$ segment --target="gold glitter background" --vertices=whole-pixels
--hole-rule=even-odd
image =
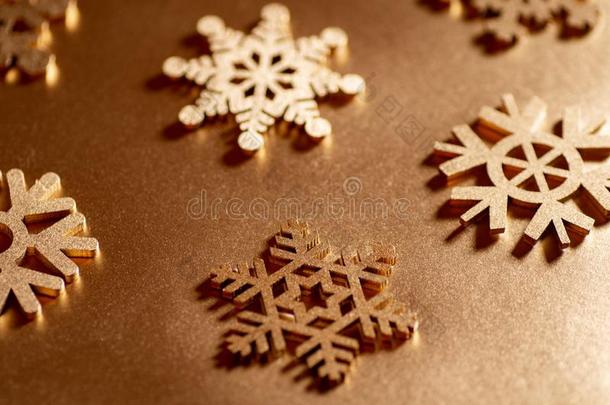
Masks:
[[[369,93],[351,102],[322,102],[322,114],[333,123],[334,135],[313,149],[290,137],[271,133],[264,152],[245,162],[234,151],[234,133],[230,124],[214,123],[183,137],[173,126],[180,108],[196,98],[190,87],[169,84],[160,77],[162,62],[171,55],[196,56],[205,48],[194,32],[198,18],[207,14],[219,15],[233,28],[247,31],[257,21],[262,1],[152,0],[80,0],[80,14],[52,27],[58,70],[48,81],[0,85],[0,169],[22,168],[31,181],[50,170],[60,174],[66,194],[75,198],[102,250],[98,259],[82,262],[82,277],[58,299],[45,302],[41,319],[24,324],[12,309],[0,319],[0,403],[187,403],[220,404],[424,403],[607,404],[610,400],[610,227],[600,223],[581,244],[560,254],[551,235],[524,255],[512,254],[528,218],[512,217],[508,232],[495,241],[486,237],[486,223],[457,232],[457,219],[442,209],[451,192],[432,181],[438,170],[426,162],[434,140],[447,140],[454,125],[473,121],[482,105],[497,105],[501,94],[512,91],[521,102],[536,94],[550,103],[549,117],[556,121],[564,105],[581,104],[592,114],[610,113],[610,31],[605,23],[583,41],[558,41],[551,30],[500,56],[486,56],[471,42],[476,25],[459,22],[410,1],[288,1],[296,37],[316,34],[329,25],[342,27],[350,36],[350,57],[336,64],[337,71],[359,73],[368,80]],[[225,203],[232,198],[273,204],[283,197],[297,199],[304,208],[327,195],[358,204],[368,197],[390,202],[409,200],[407,215],[356,214],[345,204],[343,216],[321,212],[309,221],[336,247],[381,240],[396,245],[399,258],[391,284],[396,296],[421,312],[422,324],[417,338],[395,350],[361,356],[348,383],[326,394],[307,389],[308,379],[294,381],[299,370],[285,370],[288,358],[270,364],[228,369],[216,367],[214,358],[226,326],[197,289],[212,266],[248,260],[262,252],[284,217],[280,216],[197,215],[197,197]],[[350,177],[356,193],[345,193],[344,184]],[[396,130],[401,122],[411,128],[406,134]]]

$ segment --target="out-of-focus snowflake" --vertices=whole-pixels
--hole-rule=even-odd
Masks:
[[[546,117],[546,104],[538,98],[532,98],[524,109],[520,109],[512,95],[504,95],[501,110],[485,107],[481,110],[477,133],[468,125],[458,126],[452,131],[462,145],[436,142],[434,149],[438,155],[450,159],[440,165],[440,171],[449,178],[455,178],[479,166],[484,166],[492,186],[454,187],[450,199],[455,203],[476,204],[460,217],[462,224],[468,224],[485,211],[489,212],[490,232],[495,233],[504,233],[509,200],[518,205],[534,208],[536,212],[525,230],[526,241],[534,243],[551,224],[554,228],[563,249],[571,244],[566,228],[585,235],[592,229],[595,220],[564,202],[580,189],[584,190],[598,209],[606,216],[610,216],[610,166],[606,165],[587,171],[582,152],[588,151],[607,154],[610,149],[610,137],[603,133],[605,119],[593,120],[585,125],[579,108],[567,108],[563,115],[561,136],[542,130]],[[488,147],[478,134],[495,142],[492,146]]]
[[[520,38],[526,34],[541,31],[549,25],[554,24],[558,25],[560,37],[583,36],[592,30],[598,22],[600,17],[600,9],[596,0],[428,0],[427,3],[441,9],[459,10],[462,15],[468,20],[477,19],[481,21],[484,27],[479,41],[491,51],[504,50],[516,44]]]
[[[45,72],[53,56],[40,42],[42,32],[47,29],[48,21],[63,17],[69,4],[69,0],[0,0],[0,69],[5,70],[14,66],[30,76],[37,76]]]
[[[357,251],[345,251],[339,256],[332,254],[328,245],[320,242],[317,234],[311,232],[305,223],[293,221],[285,225],[277,235],[269,252],[270,262],[266,263],[261,259],[255,259],[253,265],[224,266],[212,271],[211,285],[218,290],[240,310],[226,342],[228,350],[243,359],[251,356],[274,357],[287,351],[294,353],[322,383],[333,385],[342,382],[363,346],[374,347],[378,344],[391,345],[411,337],[418,325],[415,315],[407,311],[384,292],[395,261],[395,249],[381,246],[368,247]]]
[[[0,211],[0,230],[10,241],[10,246],[0,254],[0,310],[1,312],[11,291],[25,315],[32,317],[40,311],[40,304],[34,293],[50,296],[57,296],[64,287],[64,281],[71,282],[79,273],[79,267],[69,258],[84,257],[93,257],[98,250],[98,242],[94,238],[74,236],[85,228],[85,217],[76,211],[75,201],[70,198],[53,198],[61,189],[59,177],[53,173],[44,174],[30,189],[26,188],[23,171],[12,169],[6,175],[6,183],[10,197],[11,207],[8,211]],[[49,272],[43,272],[24,267],[22,262],[26,256],[35,256],[41,264],[47,268]],[[30,232],[27,226],[53,221],[58,220],[38,233]]]
[[[164,62],[163,70],[166,75],[173,78],[185,78],[205,87],[196,103],[183,108],[178,118],[186,127],[193,128],[201,125],[206,117],[223,116],[229,113],[234,114],[242,132],[238,139],[238,145],[244,152],[255,152],[265,144],[263,136],[278,119],[304,126],[307,134],[314,139],[321,139],[331,133],[331,124],[321,116],[315,98],[338,92],[353,95],[365,90],[364,80],[359,76],[351,74],[343,76],[330,70],[326,65],[333,50],[347,47],[347,36],[340,28],[327,28],[319,35],[294,40],[290,28],[290,13],[285,6],[278,4],[269,4],[262,9],[260,22],[249,35],[228,28],[218,16],[207,16],[200,19],[197,26],[198,32],[208,38],[213,55],[187,60],[177,57],[171,57]]]

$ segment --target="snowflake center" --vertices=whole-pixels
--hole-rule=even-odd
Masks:
[[[312,308],[319,307],[324,309],[328,308],[327,301],[334,294],[325,292],[320,284],[317,284],[311,288],[300,286],[301,291],[300,300],[305,306],[307,311],[311,310]]]
[[[583,162],[577,150],[562,139],[550,134],[538,134],[535,141],[524,139],[523,136],[515,135],[508,136],[494,146],[494,153],[502,157],[496,161],[488,162],[488,171],[492,181],[495,185],[506,189],[510,196],[524,202],[541,203],[547,199],[558,201],[573,193],[580,185],[576,175],[582,171]]]
[[[273,71],[266,67],[260,67],[253,71],[251,75],[251,79],[256,82],[264,86],[269,86],[276,82],[276,78]]]
[[[249,81],[252,84],[250,88],[246,93],[248,95],[253,95],[259,98],[265,98],[271,100],[275,99],[275,95],[284,89],[288,88],[288,85],[282,84],[280,75],[269,66],[259,66],[258,68],[247,73]]]

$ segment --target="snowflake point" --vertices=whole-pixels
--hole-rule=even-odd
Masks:
[[[319,117],[315,117],[306,121],[305,126],[305,130],[307,134],[311,136],[315,140],[320,140],[330,135],[332,131],[332,127],[329,121],[323,118]]]
[[[214,35],[221,34],[225,29],[225,23],[220,17],[216,16],[204,16],[198,20],[197,25],[197,31],[203,36],[209,37]]]
[[[264,145],[264,140],[263,136],[257,133],[250,131],[244,131],[239,135],[238,140],[238,144],[242,151],[247,154],[252,154],[256,152],[261,149]]]
[[[180,57],[170,57],[164,62],[162,70],[165,75],[173,79],[178,79],[182,77],[186,74],[188,67],[188,62],[184,59]]]
[[[328,47],[333,48],[343,48],[347,47],[348,43],[348,37],[346,32],[340,28],[336,27],[328,27],[323,30],[321,34],[321,39]]]
[[[264,20],[272,21],[283,24],[287,24],[290,23],[290,12],[288,8],[284,5],[280,3],[271,3],[264,6],[261,10],[261,18]]]

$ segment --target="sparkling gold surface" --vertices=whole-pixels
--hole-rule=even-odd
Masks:
[[[62,296],[43,305],[43,318],[25,324],[11,311],[0,318],[0,390],[2,402],[24,403],[131,402],[276,404],[369,403],[573,403],[604,404],[610,402],[610,271],[610,228],[598,223],[581,244],[560,254],[555,240],[548,236],[524,256],[511,253],[529,218],[510,218],[506,233],[496,241],[488,240],[486,224],[455,233],[456,217],[442,210],[451,189],[436,186],[436,166],[424,164],[435,140],[449,140],[451,128],[476,116],[482,105],[494,105],[502,93],[511,92],[522,101],[536,94],[550,103],[549,118],[558,119],[564,106],[578,104],[592,114],[610,113],[609,32],[605,23],[580,42],[557,42],[551,30],[506,54],[490,58],[468,43],[475,29],[407,1],[284,1],[293,14],[295,36],[311,35],[330,25],[341,26],[350,36],[350,54],[339,70],[359,72],[367,81],[368,97],[348,103],[322,103],[320,112],[333,123],[333,135],[313,148],[287,137],[270,135],[264,151],[245,161],[234,152],[236,135],[228,124],[216,123],[184,137],[175,128],[176,112],[197,95],[162,80],[160,67],[168,54],[192,57],[202,53],[193,28],[202,14],[222,15],[229,26],[246,30],[265,2],[245,1],[80,0],[78,17],[68,29],[54,28],[52,50],[57,56],[57,75],[52,87],[43,80],[23,85],[8,80],[0,88],[1,169],[22,168],[30,181],[49,171],[57,172],[68,195],[78,196],[79,211],[87,216],[89,231],[100,241],[100,256],[80,264],[81,276]],[[214,367],[218,341],[226,326],[197,291],[208,270],[223,263],[249,259],[266,248],[260,237],[276,232],[283,218],[231,218],[222,211],[215,220],[197,211],[198,198],[273,202],[282,197],[297,198],[305,205],[329,195],[362,201],[366,197],[408,202],[408,215],[358,215],[348,209],[341,215],[321,215],[307,220],[335,243],[380,241],[396,245],[398,259],[391,287],[396,296],[420,310],[420,334],[397,350],[362,356],[348,383],[327,394],[307,390],[308,380],[293,381],[297,369],[283,370],[285,363],[225,369]]]

